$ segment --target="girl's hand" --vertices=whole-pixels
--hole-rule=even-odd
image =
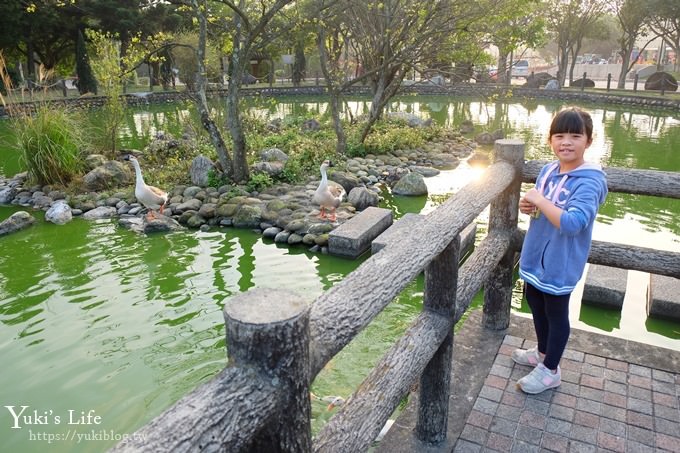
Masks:
[[[525,194],[524,199],[535,206],[539,204],[539,203],[543,198],[542,194],[537,190],[538,189],[532,188]]]
[[[519,208],[520,212],[524,214],[533,215],[536,211],[536,206],[530,202],[525,199],[527,198],[521,198],[519,201]]]

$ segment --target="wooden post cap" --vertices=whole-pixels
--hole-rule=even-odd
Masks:
[[[288,321],[299,316],[308,310],[309,303],[295,293],[287,290],[264,288],[257,288],[237,295],[230,298],[224,306],[224,315],[226,321],[232,320],[244,324],[268,324]]]

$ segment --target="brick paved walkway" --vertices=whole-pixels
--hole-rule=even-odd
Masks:
[[[527,395],[517,389],[515,382],[529,372],[532,368],[515,364],[510,357],[511,351],[518,347],[529,348],[536,344],[515,336],[506,335],[454,448],[454,452],[596,452],[680,452],[680,375],[595,355],[567,349],[561,362],[562,374],[562,386],[537,395]]]

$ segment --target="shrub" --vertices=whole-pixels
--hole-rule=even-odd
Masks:
[[[363,143],[359,143],[359,135],[363,126],[362,124],[353,125],[347,129],[347,154],[351,157],[362,157],[369,153],[382,154],[399,149],[413,149],[421,146],[428,141],[438,139],[446,135],[446,130],[436,125],[425,127],[410,127],[404,120],[379,120],[375,124]]]
[[[306,119],[287,118],[283,123],[282,129],[278,133],[265,130],[255,131],[251,129],[247,130],[247,140],[251,156],[263,149],[274,147],[282,149],[289,157],[282,174],[277,178],[291,183],[300,182],[306,175],[318,173],[318,167],[323,160],[329,158],[337,161],[339,156],[335,155],[335,134],[327,125],[323,125],[320,131],[301,133],[298,126]]]
[[[21,161],[31,180],[41,185],[50,184],[56,184],[67,185],[70,180],[81,172],[84,166],[81,154],[85,141],[82,122],[73,113],[63,110],[42,106],[34,116],[23,116],[13,120],[17,141],[17,146],[21,155]]]
[[[229,179],[222,173],[220,173],[213,168],[208,171],[208,181],[207,185],[210,187],[218,188],[222,186],[230,183]]]
[[[251,192],[255,191],[259,192],[268,187],[271,187],[274,183],[274,182],[270,175],[266,173],[255,173],[250,176],[250,179],[246,185],[246,189]]]

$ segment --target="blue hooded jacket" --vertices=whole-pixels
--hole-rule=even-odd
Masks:
[[[598,164],[585,163],[577,168],[565,173],[559,173],[559,161],[555,161],[542,168],[538,176],[536,188],[542,195],[564,211],[560,218],[560,229],[556,228],[542,213],[538,218],[532,218],[524,240],[520,260],[520,276],[528,283],[547,294],[560,295],[570,294],[582,276],[591,246],[592,232],[599,206],[604,202],[608,192],[605,173]]]

